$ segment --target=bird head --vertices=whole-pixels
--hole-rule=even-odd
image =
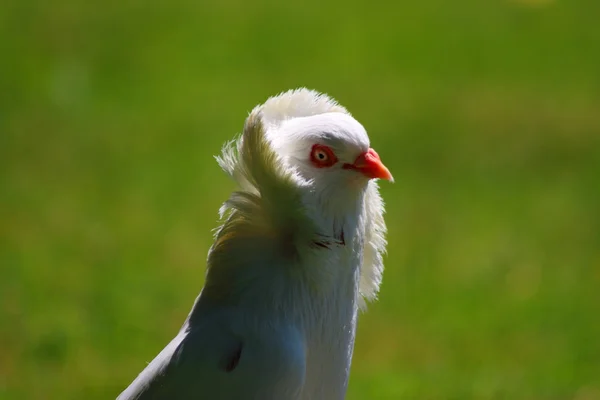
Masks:
[[[268,136],[275,150],[282,158],[283,162],[292,167],[306,180],[311,181],[317,186],[324,188],[334,188],[343,195],[344,187],[353,190],[365,186],[370,179],[382,179],[393,180],[392,175],[382,162],[376,151],[370,147],[369,139],[363,126],[348,114],[336,112],[293,118],[282,121],[279,126],[268,131]]]
[[[297,173],[311,188],[308,201],[312,198],[316,208],[320,208],[324,217],[338,215],[345,212],[351,212],[350,208],[361,199],[371,180],[378,179],[393,181],[391,173],[381,160],[377,152],[370,147],[370,141],[365,129],[346,109],[327,96],[305,89],[300,89],[286,92],[271,98],[264,105],[257,107],[254,112],[260,112],[266,129],[266,137],[283,164]]]

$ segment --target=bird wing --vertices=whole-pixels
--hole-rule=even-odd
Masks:
[[[182,330],[137,377],[126,390],[121,393],[117,400],[200,399],[294,399],[299,397],[304,383],[305,365],[303,342],[298,332],[293,327],[257,323],[261,318],[241,310],[212,310],[205,313],[201,294]]]
[[[315,227],[303,211],[299,187],[303,184],[295,173],[286,170],[266,139],[260,108],[248,116],[241,139],[225,148],[222,156],[218,158],[219,163],[237,182],[242,190],[233,194],[221,210],[225,221],[217,231],[215,241],[209,253],[205,286],[181,331],[120,396],[117,400],[178,399],[202,398],[211,399],[295,399],[300,397],[305,377],[306,355],[304,340],[296,327],[278,323],[271,306],[244,305],[238,297],[243,286],[256,278],[258,271],[273,263],[272,257],[297,258],[297,244],[309,245],[314,242]],[[238,304],[234,308],[225,305]]]

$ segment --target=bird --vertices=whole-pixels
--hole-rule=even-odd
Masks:
[[[347,390],[358,315],[378,294],[384,268],[383,258],[387,248],[384,204],[378,188],[378,180],[394,181],[391,174],[371,145],[366,129],[343,106],[326,94],[305,88],[287,90],[269,98],[250,112],[239,135],[225,144],[216,161],[238,186],[219,210],[221,221],[208,253],[204,285],[178,334],[146,367],[119,396],[117,400],[176,399],[327,399],[344,399]]]

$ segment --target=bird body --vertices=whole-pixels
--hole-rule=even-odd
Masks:
[[[221,208],[222,224],[216,233],[215,241],[209,252],[205,285],[179,333],[117,399],[124,400],[149,399],[343,399],[347,388],[358,312],[365,302],[376,297],[383,270],[382,254],[386,244],[382,201],[374,178],[392,178],[370,146],[366,131],[346,110],[328,97],[305,89],[298,89],[271,98],[251,112],[240,138],[227,144],[217,161],[240,187]]]

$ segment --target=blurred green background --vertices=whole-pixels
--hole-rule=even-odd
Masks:
[[[381,186],[388,210],[389,254],[380,298],[360,320],[348,399],[600,399],[600,2],[596,0],[481,0],[381,2],[154,1],[10,0],[0,3],[0,399],[113,399],[177,332],[204,280],[204,264],[219,206],[234,186],[213,160],[223,142],[239,132],[251,107],[281,91],[303,85],[329,93],[345,105],[368,130],[372,141],[398,182]]]

